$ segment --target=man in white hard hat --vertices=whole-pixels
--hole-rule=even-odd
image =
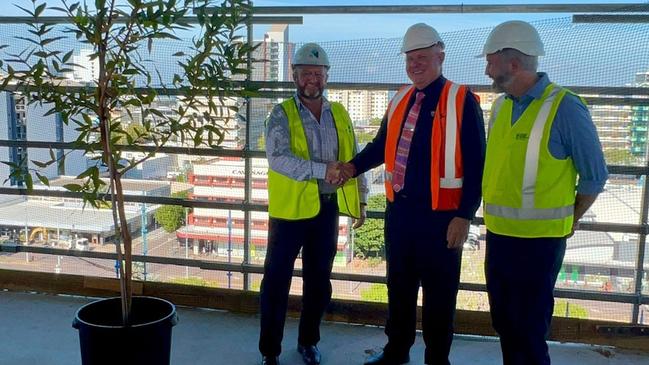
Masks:
[[[276,365],[279,361],[290,286],[295,261],[301,249],[303,275],[302,306],[297,347],[306,365],[320,364],[321,355],[316,345],[320,341],[319,324],[332,295],[330,276],[338,245],[339,213],[355,218],[355,229],[364,223],[367,186],[364,178],[351,179],[340,185],[339,161],[349,161],[357,150],[351,119],[341,104],[327,101],[323,94],[330,66],[328,56],[324,49],[315,43],[307,43],[297,50],[292,65],[296,92],[294,96],[275,106],[267,120],[266,133],[266,150],[269,166],[268,178],[269,212],[268,244],[260,293],[261,325],[259,344],[263,365]]]
[[[490,118],[486,160],[483,180],[484,216],[487,229],[485,269],[493,325],[500,337],[504,365],[550,365],[550,359],[546,342],[554,307],[553,290],[564,256],[567,238],[572,235],[580,219],[603,189],[607,178],[607,170],[596,130],[584,101],[580,97],[550,81],[547,74],[537,72],[538,57],[544,55],[544,46],[538,33],[532,25],[521,21],[509,21],[496,26],[488,36],[481,56],[486,56],[487,64],[485,73],[493,80],[493,87],[498,92],[505,92],[493,104]]]
[[[429,25],[419,23],[410,27],[405,34],[401,51],[405,54],[406,73],[413,83],[399,90],[391,100],[376,137],[344,169],[346,176],[353,176],[385,163],[386,174],[385,185],[387,200],[385,223],[385,235],[389,312],[385,332],[389,339],[382,352],[369,358],[365,364],[374,365],[402,364],[409,361],[409,351],[415,339],[417,302],[419,287],[423,287],[423,312],[422,325],[425,344],[425,364],[449,365],[448,357],[453,336],[453,321],[459,281],[462,247],[467,238],[470,222],[480,204],[481,196],[480,190],[484,158],[485,140],[482,113],[477,97],[465,86],[447,80],[442,74],[445,46],[439,34]]]

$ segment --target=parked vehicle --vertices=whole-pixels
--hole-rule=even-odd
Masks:
[[[74,248],[78,250],[85,251],[89,250],[89,240],[86,238],[79,238],[75,240],[75,246]]]

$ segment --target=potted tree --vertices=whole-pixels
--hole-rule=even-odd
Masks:
[[[171,141],[187,146],[216,146],[223,140],[223,130],[218,125],[223,119],[224,98],[249,95],[234,79],[247,73],[247,58],[251,49],[238,35],[243,23],[251,14],[251,6],[246,0],[226,0],[213,5],[213,0],[95,0],[93,8],[82,2],[57,1],[58,8],[38,0],[32,0],[31,8],[21,7],[34,20],[28,24],[30,37],[17,37],[26,45],[20,53],[10,47],[3,49],[8,56],[0,64],[3,68],[2,91],[12,86],[27,94],[29,104],[45,105],[48,114],[57,113],[66,125],[72,125],[79,132],[73,147],[84,151],[95,162],[77,177],[77,182],[64,186],[71,191],[81,193],[85,204],[95,208],[112,208],[116,239],[115,245],[119,266],[121,297],[96,301],[79,309],[73,324],[79,331],[83,364],[109,363],[152,364],[169,364],[171,328],[177,320],[174,304],[157,298],[132,297],[132,240],[126,217],[122,178],[131,170],[154,156],[160,148]],[[65,75],[82,66],[73,63],[74,50],[63,50],[61,44],[67,38],[75,39],[90,50],[89,58],[98,68],[96,77],[90,85],[74,85]],[[66,157],[51,150],[49,161],[32,161],[38,168],[30,171],[26,162],[10,164],[13,177],[23,181],[28,191],[33,188],[34,176],[48,186],[49,180],[39,169],[60,162]],[[62,31],[58,25],[42,22],[43,13],[60,12],[70,20]],[[179,95],[173,110],[163,113],[156,108],[156,97]],[[174,72],[164,72],[156,66],[163,57],[176,60]],[[133,120],[132,109],[142,114],[142,122],[136,129],[125,125]],[[140,146],[138,157],[125,158],[124,150]],[[153,52],[161,42],[174,53],[167,55]],[[190,13],[196,17],[197,24],[188,23]],[[184,41],[180,34],[192,36],[191,41]],[[236,106],[230,105],[227,109],[236,112]]]

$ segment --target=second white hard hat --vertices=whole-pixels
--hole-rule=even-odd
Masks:
[[[403,54],[418,49],[427,48],[439,43],[443,44],[443,42],[437,31],[432,27],[424,23],[418,23],[409,27],[404,36],[401,51]]]
[[[544,47],[540,37],[536,29],[529,23],[522,21],[507,21],[497,26],[491,31],[483,48],[482,54],[478,57],[489,55],[508,48],[517,50],[529,56],[544,56]]]
[[[292,64],[293,66],[302,65],[307,65],[324,66],[328,69],[330,65],[327,53],[325,52],[323,48],[316,43],[306,43],[297,50],[294,57]]]

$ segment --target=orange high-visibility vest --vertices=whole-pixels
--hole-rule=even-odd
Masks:
[[[433,120],[433,126],[431,140],[431,180],[432,210],[458,210],[462,194],[463,172],[461,145],[461,126],[465,100],[468,89],[466,86],[457,84],[447,80],[441,92]],[[402,88],[391,100],[388,107],[388,126],[385,150],[385,165],[386,173],[385,182],[386,196],[390,202],[394,201],[394,193],[392,185],[392,173],[394,169],[398,142],[408,108],[408,103],[415,89],[413,85]]]

